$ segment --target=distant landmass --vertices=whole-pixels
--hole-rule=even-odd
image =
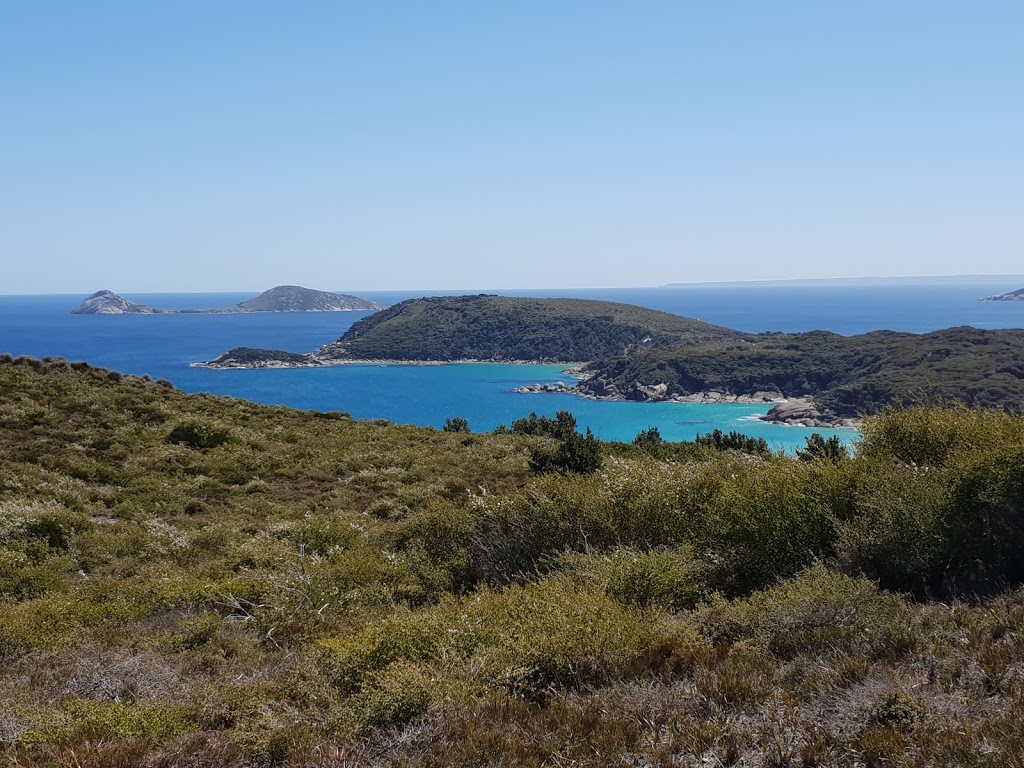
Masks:
[[[859,277],[766,279],[733,281],[672,282],[659,287],[664,288],[684,288],[728,286],[733,288],[742,286],[771,288],[776,287],[817,287],[836,286],[851,287],[868,286],[945,285],[969,285],[986,284],[991,285],[997,282],[1018,282],[1024,275],[956,275],[950,276]]]
[[[309,355],[247,348],[236,349],[204,365],[211,367],[303,367],[369,360],[408,362],[492,361],[583,362],[578,385],[521,387],[522,392],[570,392],[596,399],[698,403],[747,402],[776,403],[766,419],[805,426],[852,426],[858,418],[905,399],[1021,410],[1024,399],[1024,331],[959,327],[923,334],[880,331],[849,337],[827,332],[750,334],[632,305],[573,299],[534,299],[483,295],[411,299],[358,321],[340,339]]]
[[[91,295],[72,311],[73,314],[105,314],[109,315],[132,314],[216,314],[266,312],[325,312],[348,311],[380,311],[384,306],[357,296],[310,289],[298,286],[277,286],[256,297],[227,308],[201,309],[180,309],[176,310],[155,308],[133,302],[109,290],[101,290]]]
[[[1024,288],[1007,293],[982,298],[983,301],[1024,301]]]

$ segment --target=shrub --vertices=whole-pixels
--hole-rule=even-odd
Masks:
[[[749,640],[756,641],[781,658],[835,651],[877,654],[890,650],[893,638],[905,636],[910,618],[909,607],[898,597],[880,591],[874,583],[866,579],[845,576],[817,565],[781,585],[758,592],[748,598],[729,602],[719,601],[700,609],[696,618],[711,642]]]
[[[535,412],[531,412],[530,416],[513,421],[511,431],[514,434],[547,437],[555,439],[564,439],[577,431],[577,421],[570,411],[559,411],[554,418],[546,417],[538,417]]]
[[[72,699],[47,724],[23,734],[22,741],[37,744],[56,743],[80,740],[105,741],[125,741],[133,739],[148,739],[157,741],[199,729],[194,713],[185,707],[163,704],[129,706],[117,703],[98,702],[86,699]]]
[[[167,444],[181,444],[193,449],[204,450],[222,446],[230,440],[229,431],[195,423],[190,423],[177,426],[171,430],[166,439]]]
[[[363,728],[377,728],[400,727],[427,713],[439,687],[429,674],[417,665],[404,661],[397,661],[384,669],[368,674],[363,691],[353,700],[358,725]]]
[[[833,435],[826,440],[820,433],[815,432],[809,437],[805,438],[806,447],[797,452],[797,457],[803,461],[826,460],[836,463],[849,458],[847,450],[840,440],[838,436]]]
[[[468,420],[462,417],[447,418],[443,427],[443,432],[460,433],[467,433],[471,432]]]
[[[645,450],[656,452],[662,445],[664,441],[657,426],[642,431],[637,434],[632,444]]]
[[[855,491],[855,514],[838,525],[837,552],[850,569],[879,580],[884,587],[923,595],[934,591],[943,581],[949,545],[945,521],[949,518],[951,502],[947,481],[936,471],[928,472],[916,467],[872,462],[868,470],[860,474]]]
[[[354,637],[342,637],[321,642],[331,677],[343,692],[367,694],[381,678],[376,674],[400,661],[428,665],[444,663],[454,675],[483,684],[496,685],[531,699],[544,698],[556,689],[600,682],[633,672],[636,661],[654,646],[659,636],[651,618],[616,602],[603,593],[569,578],[556,578],[534,585],[511,587],[498,594],[485,589],[459,601],[448,602],[418,613],[395,617],[373,624]]]
[[[603,584],[607,594],[622,603],[642,607],[656,606],[676,611],[692,608],[709,597],[708,566],[695,555],[691,547],[684,546],[676,549],[663,548],[651,551],[624,548],[602,555],[568,555],[562,558],[559,565]]]
[[[771,451],[765,439],[750,437],[735,431],[725,434],[719,429],[715,429],[712,433],[705,435],[698,435],[694,441],[697,445],[711,448],[718,451],[734,450],[762,457],[767,457],[771,455]]]
[[[700,532],[700,544],[717,554],[716,582],[732,594],[742,594],[798,572],[818,559],[830,556],[834,545],[835,532],[829,512],[817,490],[815,476],[810,465],[790,460],[777,460],[746,467],[723,483],[711,501]]]
[[[530,470],[536,474],[561,473],[590,474],[600,469],[602,461],[601,446],[588,427],[584,436],[574,430],[559,439],[558,445],[554,450],[545,448],[532,448],[529,461]]]

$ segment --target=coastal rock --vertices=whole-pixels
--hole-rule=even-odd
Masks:
[[[300,354],[277,350],[273,350],[239,347],[231,350],[211,361],[196,364],[196,367],[201,367],[217,369],[224,369],[283,368],[318,367],[324,364],[311,354]]]
[[[658,401],[666,399],[668,391],[668,384],[663,382],[648,386],[636,381],[633,388],[635,393],[639,395],[638,399],[646,401]]]
[[[761,420],[777,423],[787,424],[795,426],[828,428],[843,427],[852,427],[858,425],[855,420],[846,418],[842,419],[838,418],[832,413],[821,411],[810,398],[793,398],[778,403],[769,410]]]
[[[576,387],[568,385],[561,381],[551,384],[542,384],[540,383],[518,387],[515,391],[521,394],[554,393],[571,393],[576,391]]]
[[[674,402],[697,404],[737,403],[750,404],[773,403],[784,400],[782,393],[775,391],[758,391],[751,394],[743,394],[737,395],[713,390],[683,395],[677,395],[673,398]]]

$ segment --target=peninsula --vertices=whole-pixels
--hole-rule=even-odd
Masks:
[[[1024,288],[1002,294],[985,297],[981,301],[1024,301]]]
[[[327,312],[350,311],[375,311],[383,309],[382,305],[353,295],[315,290],[297,286],[277,286],[256,297],[225,308],[201,309],[159,309],[130,301],[109,290],[102,290],[90,295],[71,314],[101,314],[110,315],[133,314],[222,314],[264,312]]]
[[[531,299],[481,295],[408,300],[356,322],[341,338],[310,355],[261,350],[234,351],[203,365],[210,367],[282,367],[341,364],[368,360],[400,362],[585,362],[576,386],[519,388],[523,393],[570,392],[593,399],[701,403],[737,402],[775,403],[764,419],[810,427],[851,426],[864,416],[901,401],[957,403],[1019,411],[1024,400],[1024,331],[953,328],[922,335],[883,331],[848,337],[829,332],[749,334],[687,318],[625,304],[565,299]]]

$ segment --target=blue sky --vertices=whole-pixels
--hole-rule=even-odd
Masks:
[[[0,6],[0,293],[34,292],[260,290],[280,282],[343,290],[642,286],[711,280],[1024,272],[1024,2],[975,2],[742,2],[339,2],[138,2],[5,0]]]

